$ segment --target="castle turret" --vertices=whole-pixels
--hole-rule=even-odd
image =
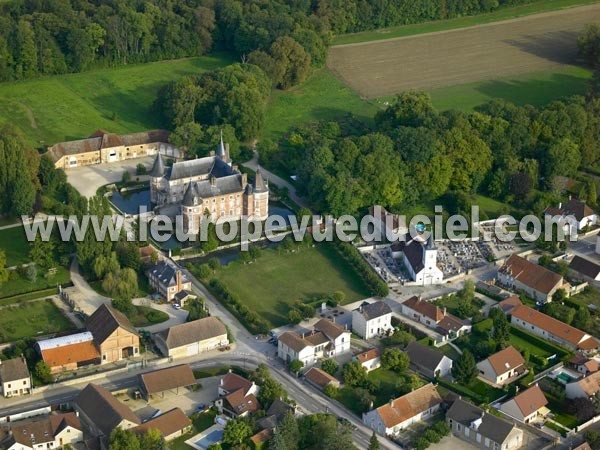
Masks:
[[[158,152],[152,167],[151,171],[149,172],[149,176],[154,178],[158,178],[163,177],[165,173],[165,169],[163,160],[161,155],[160,152]]]
[[[257,193],[268,192],[268,187],[263,178],[260,168],[260,166],[257,166],[257,167],[254,186],[254,191]]]
[[[231,162],[229,156],[229,145],[224,144],[222,131],[221,129],[220,141],[217,149],[216,156],[226,163],[231,164]]]
[[[189,183],[185,191],[181,204],[181,211],[183,218],[183,231],[187,234],[198,234],[202,212],[201,198],[199,202],[193,183]]]
[[[163,187],[163,179],[166,171],[162,157],[159,151],[154,161],[152,168],[149,173],[150,178],[150,185],[151,203],[154,205],[158,205],[164,203],[160,198],[159,192]]]

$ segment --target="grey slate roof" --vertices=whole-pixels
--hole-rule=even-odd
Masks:
[[[579,256],[575,256],[569,265],[569,269],[571,269],[575,271],[591,278],[596,278],[600,272],[600,266],[594,262],[585,258]]]
[[[460,423],[466,427],[470,427],[471,423],[476,420],[482,418],[481,423],[477,429],[477,432],[495,442],[501,445],[513,430],[514,425],[494,415],[485,412],[480,408],[461,399],[457,399],[447,412],[446,417]]]
[[[240,192],[243,190],[242,185],[242,178],[240,173],[234,173],[233,174],[221,177],[217,177],[215,180],[215,185],[213,186],[210,180],[203,180],[195,183],[195,188],[196,194],[202,198],[209,198],[218,195],[225,195]]]
[[[411,341],[408,345],[405,350],[408,355],[411,362],[416,366],[435,372],[435,371],[445,355],[426,346],[415,341]]]
[[[357,309],[363,316],[367,321],[380,317],[384,315],[392,313],[391,309],[384,301],[378,301],[373,303],[369,304],[365,302]]]
[[[29,377],[29,372],[24,358],[19,357],[12,359],[6,360],[1,362],[0,367],[0,380],[5,383],[6,382],[21,380]]]
[[[167,286],[171,286],[176,284],[176,270],[174,267],[163,261],[161,261],[154,266],[150,268],[148,272],[159,279],[161,283]],[[182,279],[185,283],[188,281],[185,275],[186,274],[182,274]]]
[[[194,206],[194,200],[196,195],[195,193],[195,189],[192,183],[189,183],[184,194],[184,196],[182,200],[182,205],[187,206]]]
[[[161,155],[160,152],[158,152],[153,164],[153,166],[149,174],[152,177],[157,177],[155,178],[162,177],[165,173],[165,168],[163,160]]]
[[[268,188],[265,182],[260,169],[260,166],[258,166],[256,171],[254,187],[254,191],[258,193],[260,193],[268,191]]]
[[[168,176],[169,180],[175,180],[183,178],[189,178],[201,175],[213,175],[218,178],[234,174],[239,172],[233,170],[227,163],[216,157],[210,156],[191,160],[183,161],[174,163]]]
[[[227,334],[227,330],[221,321],[214,317],[207,317],[201,319],[171,327],[159,334],[164,340],[170,349],[177,348],[186,345]]]

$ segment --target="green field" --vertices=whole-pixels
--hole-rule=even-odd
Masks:
[[[313,296],[329,295],[339,290],[346,293],[346,302],[350,303],[370,296],[369,292],[350,266],[337,254],[332,246],[324,243],[315,247],[304,247],[291,254],[278,249],[264,250],[259,258],[251,264],[244,264],[236,260],[217,270],[215,277],[227,285],[230,291],[238,296],[244,305],[269,322],[270,326],[280,326],[287,323],[287,315],[291,304],[296,300],[303,300]]]
[[[4,250],[7,259],[6,266],[9,267],[29,262],[29,243],[26,239],[26,236],[23,227],[12,227],[0,231],[0,249]]]
[[[446,30],[456,29],[503,20],[572,7],[597,3],[599,0],[540,0],[527,4],[502,8],[491,13],[423,23],[399,26],[371,31],[341,35],[334,37],[332,44],[337,45],[348,44],[388,39]]]
[[[504,99],[518,105],[530,104],[536,106],[543,106],[552,101],[567,96],[585,94],[589,88],[589,83],[592,73],[589,69],[575,66],[566,66],[550,72],[536,72],[513,77],[489,81],[484,81],[441,88],[429,91],[434,105],[438,110],[457,109],[465,111],[471,111],[477,106],[494,99]]]
[[[368,122],[372,122],[373,116],[379,108],[376,104],[363,100],[353,91],[341,82],[327,69],[323,68],[312,74],[306,82],[287,91],[273,90],[268,104],[263,135],[270,138],[277,138],[293,127],[304,123],[325,120],[342,119],[350,115]]]
[[[35,337],[68,330],[75,328],[73,324],[64,316],[51,300],[43,300],[30,302],[18,306],[3,308],[0,314],[0,342],[10,342],[27,337]]]
[[[36,281],[31,281],[24,277],[14,280],[10,280],[0,286],[0,298],[16,296],[22,294],[52,288],[56,289],[51,294],[56,294],[57,284],[65,284],[69,282],[70,278],[70,274],[68,269],[58,265],[55,275],[49,275],[41,269],[38,269],[38,275]],[[19,301],[25,301],[28,297],[20,297],[6,299],[7,302],[13,303]]]
[[[24,131],[31,145],[37,146],[86,137],[99,128],[118,133],[136,132],[159,127],[156,115],[150,114],[149,109],[156,96],[157,90],[166,82],[188,75],[199,74],[205,71],[224,66],[232,62],[234,58],[228,54],[215,54],[210,56],[134,65],[75,74],[50,77],[29,81],[0,84],[0,123],[9,122],[16,124]],[[112,120],[114,113],[117,120]]]

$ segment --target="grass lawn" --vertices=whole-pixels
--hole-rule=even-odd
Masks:
[[[134,305],[137,313],[133,316],[128,317],[132,323],[136,327],[143,327],[160,323],[167,321],[169,317],[165,312],[161,311],[148,307],[144,306],[140,306]]]
[[[10,280],[0,286],[0,299],[7,297],[12,297],[20,294],[52,288],[56,289],[57,284],[64,284],[70,282],[70,274],[68,269],[61,266],[57,266],[56,274],[52,275],[47,275],[40,269],[38,269],[38,277],[34,283],[23,276],[16,280]],[[7,300],[10,303],[23,300],[20,295],[17,299]],[[56,293],[55,290],[52,294]]]
[[[174,440],[169,443],[169,448],[172,450],[190,450],[190,447],[184,442],[196,434],[201,432],[209,428],[213,425],[216,415],[216,411],[211,410],[201,414],[195,414],[191,416],[193,428],[191,432]]]
[[[572,297],[570,300],[587,305],[594,305],[598,308],[600,308],[600,291],[596,288],[592,287],[588,287],[582,292]]]
[[[490,403],[502,397],[505,393],[503,390],[495,388],[480,380],[476,379],[468,385],[464,386],[458,383],[451,383],[444,379],[439,379],[438,383],[445,388],[461,395],[469,398],[477,404]]]
[[[540,13],[572,7],[596,3],[598,0],[539,0],[527,4],[502,8],[491,13],[457,18],[448,20],[441,20],[417,24],[405,25],[371,31],[341,35],[334,37],[332,44],[337,45],[381,40],[426,33],[461,28]]]
[[[74,329],[74,325],[65,317],[50,299],[46,300],[30,302],[17,306],[2,309],[0,316],[0,342],[10,342],[27,337],[33,337]]]
[[[24,228],[21,226],[0,230],[0,248],[5,252],[7,261],[6,266],[9,267],[29,262],[29,243],[26,238]],[[2,102],[2,95],[0,95],[0,105]],[[3,114],[1,111],[0,115]]]
[[[16,124],[24,131],[31,145],[48,144],[87,137],[97,129],[103,129],[117,133],[123,133],[141,131],[159,126],[155,114],[150,114],[149,109],[156,96],[157,90],[166,82],[188,75],[200,74],[205,71],[224,66],[232,62],[234,58],[229,54],[215,54],[209,56],[126,66],[82,73],[49,77],[29,81],[4,83],[0,85],[0,123],[9,122]],[[116,113],[116,121],[111,119]]]
[[[238,295],[244,305],[269,322],[272,327],[280,326],[287,323],[287,315],[291,304],[296,300],[301,300],[325,294],[329,295],[337,291],[343,291],[346,296],[346,302],[350,303],[370,296],[369,291],[354,271],[336,252],[330,244],[324,243],[313,247],[302,247],[294,253],[286,253],[280,247],[264,250],[256,262],[245,264],[237,260],[217,270],[214,276],[227,285],[231,292]]]
[[[472,205],[477,205],[480,209],[480,215],[482,211],[492,218],[500,216],[503,212],[508,213],[512,207],[510,205],[482,195],[475,195],[472,201]]]
[[[363,100],[353,91],[340,82],[328,69],[324,68],[314,73],[302,84],[286,91],[274,90],[271,95],[267,109],[263,135],[272,139],[276,139],[293,127],[305,123],[326,120],[341,119],[352,115],[364,121],[371,122],[375,113],[380,108],[373,103]]]

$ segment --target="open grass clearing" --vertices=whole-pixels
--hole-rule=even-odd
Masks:
[[[232,62],[234,58],[229,54],[217,53],[209,56],[133,65],[74,74],[55,76],[28,81],[4,83],[0,85],[0,123],[10,122],[19,126],[25,133],[29,144],[37,147],[62,141],[85,138],[98,129],[119,133],[137,132],[159,127],[156,114],[151,114],[149,110],[159,88],[167,82],[188,75],[198,75],[205,71],[224,66]]]
[[[0,248],[5,252],[7,261],[5,266],[10,267],[23,264],[29,262],[29,255],[30,245],[26,238],[25,229],[21,226],[0,230]],[[2,101],[0,95],[0,104]]]
[[[45,300],[28,302],[17,306],[13,306],[2,309],[0,316],[0,342],[10,342],[24,338],[40,336],[70,330],[76,327],[67,319],[50,299]]]
[[[8,281],[0,286],[0,304],[6,297],[10,297],[6,300],[12,303],[23,300],[20,295],[30,293],[36,298],[36,291],[44,290],[54,288],[52,294],[56,293],[57,285],[67,284],[70,280],[70,273],[68,269],[61,266],[57,266],[55,275],[43,271],[42,269],[38,269],[38,275],[35,281],[31,281],[25,277],[21,276],[17,279]],[[20,296],[13,300],[10,298],[18,295]]]
[[[263,318],[273,327],[281,326],[287,323],[287,315],[294,300],[307,300],[341,291],[345,293],[347,304],[370,296],[369,291],[355,272],[336,252],[332,245],[324,243],[313,247],[300,247],[293,252],[287,252],[280,247],[263,250],[259,258],[253,263],[245,264],[238,260],[233,261],[217,270],[214,276],[228,287],[229,291],[237,295],[243,304]]]
[[[549,13],[529,16],[519,19],[441,33],[433,33],[404,38],[333,47],[329,51],[327,65],[344,83],[365,98],[376,98],[412,89],[429,90],[443,87],[556,70],[565,66],[574,64],[578,61],[576,39],[586,24],[600,20],[600,3]]]
[[[339,35],[333,38],[333,45],[349,44],[394,38],[426,33],[456,29],[505,20],[551,11],[596,3],[599,0],[539,0],[526,4],[501,8],[491,13],[465,17],[399,26],[369,31]]]

